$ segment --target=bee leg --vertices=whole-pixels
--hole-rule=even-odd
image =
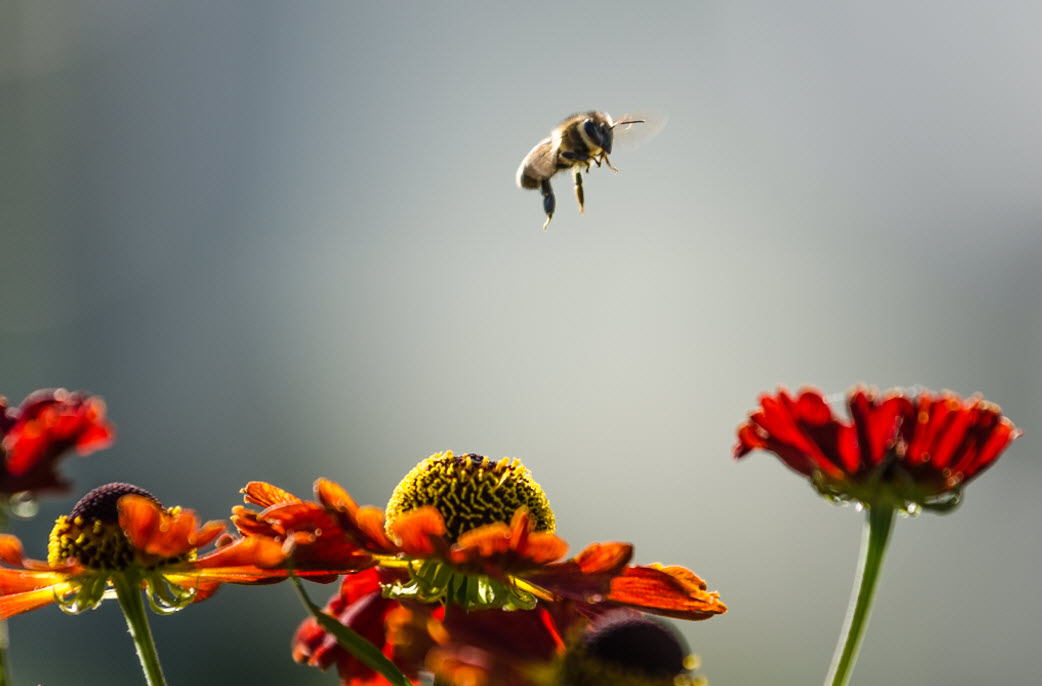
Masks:
[[[618,173],[618,169],[611,165],[610,161],[607,156],[607,154],[602,154],[603,160],[608,167],[614,172]]]
[[[582,182],[582,174],[581,170],[577,170],[574,174],[575,184],[574,188],[579,206],[580,213],[583,213],[584,199],[584,194]]]
[[[541,183],[541,191],[543,198],[543,205],[547,218],[543,226],[545,232],[552,218],[555,208],[555,197],[551,186],[548,179],[544,179]]]

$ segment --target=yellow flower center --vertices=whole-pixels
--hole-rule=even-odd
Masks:
[[[456,456],[448,451],[430,456],[410,471],[394,490],[386,509],[386,521],[389,532],[391,523],[401,514],[425,506],[434,506],[444,518],[448,537],[455,542],[463,532],[491,523],[509,523],[518,508],[527,507],[531,514],[534,529],[553,532],[555,524],[554,516],[543,490],[532,478],[528,469],[517,459],[504,458],[494,463],[486,457],[474,454]]]
[[[119,525],[118,501],[123,495],[133,494],[146,497],[158,503],[157,499],[147,491],[127,483],[111,483],[93,490],[78,501],[69,515],[63,515],[57,519],[49,538],[48,559],[52,566],[72,557],[89,569],[118,571],[127,569],[136,562],[135,549]]]

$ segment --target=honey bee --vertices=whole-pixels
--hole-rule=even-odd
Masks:
[[[600,167],[602,162],[617,173],[607,157],[612,150],[616,127],[625,126],[620,131],[629,129],[631,125],[647,123],[645,119],[627,118],[615,121],[605,112],[589,111],[571,115],[555,127],[549,136],[538,143],[526,156],[518,169],[516,177],[518,186],[523,189],[540,189],[543,197],[543,207],[547,217],[542,229],[546,230],[555,210],[556,201],[549,179],[558,172],[567,169],[574,169],[574,188],[581,214],[584,206],[584,195],[582,183],[582,171],[589,172],[592,163]]]

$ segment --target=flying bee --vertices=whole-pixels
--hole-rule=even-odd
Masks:
[[[571,115],[555,127],[548,138],[543,139],[527,154],[518,169],[516,178],[518,186],[524,189],[540,189],[543,197],[543,205],[547,218],[543,226],[546,230],[555,210],[556,201],[549,179],[559,171],[570,169],[574,170],[574,188],[581,214],[584,206],[584,195],[582,181],[582,171],[589,172],[592,163],[599,167],[603,163],[617,173],[607,157],[612,151],[616,127],[623,127],[619,132],[631,129],[633,124],[646,124],[646,119],[625,117],[615,122],[608,113],[596,111],[589,111]]]

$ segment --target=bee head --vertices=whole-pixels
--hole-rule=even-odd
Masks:
[[[613,127],[609,121],[598,118],[596,119],[586,119],[583,125],[584,131],[591,141],[601,148],[607,153],[610,154],[612,150],[613,136]]]

